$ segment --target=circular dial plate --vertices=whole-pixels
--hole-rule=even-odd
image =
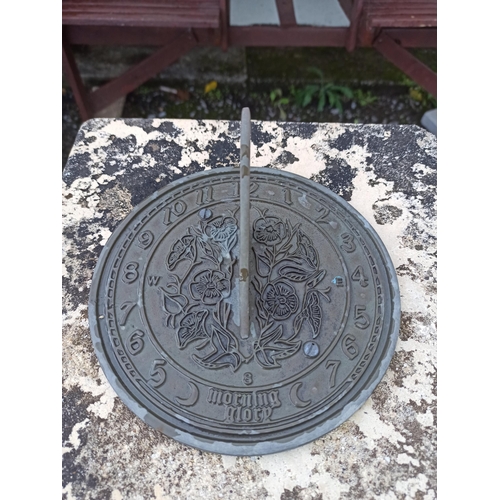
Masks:
[[[92,337],[100,362],[111,384],[128,407],[149,424],[181,442],[209,451],[240,455],[271,453],[292,448],[317,438],[342,423],[363,404],[383,376],[393,354],[398,333],[400,309],[398,287],[395,272],[385,247],[369,224],[344,200],[321,186],[296,175],[259,167],[251,172],[250,333],[246,338],[239,330],[239,170],[221,169],[200,173],[173,183],[138,206],[113,234],[102,252],[93,279],[89,312]]]

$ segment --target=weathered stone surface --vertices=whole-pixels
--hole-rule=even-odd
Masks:
[[[201,452],[180,444],[147,426],[121,403],[103,375],[92,348],[87,313],[88,295],[93,271],[101,249],[120,221],[143,199],[175,179],[200,170],[238,164],[239,124],[235,122],[176,120],[123,120],[95,119],[82,125],[63,176],[63,495],[68,499],[264,498],[331,499],[373,498],[394,499],[416,498],[430,500],[436,495],[436,137],[416,126],[253,123],[252,165],[280,168],[311,178],[343,196],[376,229],[388,250],[398,274],[402,310],[400,338],[387,374],[363,407],[339,428],[310,444],[280,454],[255,457],[231,457]]]

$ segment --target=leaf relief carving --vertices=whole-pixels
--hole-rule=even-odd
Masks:
[[[232,334],[220,326],[212,325],[212,329],[211,344],[213,349],[208,355],[203,358],[193,355],[193,359],[199,364],[205,368],[216,369],[224,367],[230,367],[233,372],[237,370],[241,364],[242,358],[238,350],[238,346]]]
[[[191,312],[184,316],[180,322],[180,327],[177,332],[177,338],[178,344],[181,349],[184,349],[189,342],[196,340],[209,338],[205,328],[205,320],[208,314],[207,310],[200,310],[202,311]]]
[[[254,344],[254,350],[257,361],[265,368],[277,368],[282,365],[277,361],[294,355],[300,348],[302,341],[294,342],[282,339],[283,333],[283,326],[280,325],[273,330],[271,326],[266,331],[262,332],[260,339]]]
[[[168,255],[166,261],[166,268],[170,271],[174,270],[178,263],[183,260],[188,259],[192,261],[196,260],[196,250],[195,237],[191,235],[186,235],[174,242]]]

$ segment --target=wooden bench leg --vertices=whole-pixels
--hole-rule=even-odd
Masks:
[[[86,91],[69,45],[63,41],[63,61],[65,73],[73,90],[82,120],[86,120],[94,116],[99,111],[131,92],[195,47],[198,42],[190,31],[185,30],[174,33],[170,42],[142,61],[125,72],[121,75],[91,92]]]
[[[228,27],[229,29],[229,0],[220,0],[220,40],[221,48],[225,53],[228,49],[229,43]]]
[[[63,69],[65,75],[73,91],[74,97],[82,120],[85,121],[92,117],[92,109],[87,96],[88,94],[84,86],[70,45],[67,41],[65,36],[63,35],[62,43]]]
[[[428,67],[409,52],[386,33],[383,30],[374,41],[373,46],[378,51],[387,59],[396,66],[424,89],[437,98],[437,74]]]
[[[347,51],[351,52],[355,49],[357,41],[358,29],[359,22],[361,13],[363,6],[363,0],[354,0],[350,15],[349,14],[350,21],[350,25],[346,39],[345,46]]]

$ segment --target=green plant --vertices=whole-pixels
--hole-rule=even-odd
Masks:
[[[150,87],[145,85],[142,85],[138,87],[135,92],[139,95],[146,95],[152,92],[151,88]]]
[[[437,102],[436,98],[422,88],[418,86],[414,86],[409,89],[409,95],[411,99],[422,104],[423,107],[428,108],[437,108]]]
[[[270,92],[270,99],[273,104],[279,111],[279,115],[281,120],[286,120],[286,113],[283,107],[289,104],[289,98],[283,96],[283,92],[280,88],[276,88]]]
[[[412,101],[420,103],[425,108],[437,108],[437,101],[435,97],[431,94],[418,85],[412,80],[407,77],[404,77],[403,84],[409,88],[408,92],[409,96]]]
[[[364,91],[361,89],[357,89],[353,91],[353,97],[356,102],[361,106],[363,107],[372,104],[377,101],[377,97],[373,95],[371,91]]]
[[[325,81],[323,72],[317,68],[313,67],[308,70],[317,75],[320,80],[319,84],[311,84],[307,85],[302,89],[298,89],[292,88],[292,93],[298,106],[306,107],[316,98],[318,102],[317,109],[320,112],[324,110],[327,100],[331,107],[336,107],[341,114],[343,111],[343,100],[353,98],[353,92],[349,87],[338,85]]]
[[[213,90],[206,94],[207,101],[208,100],[214,102],[222,100],[223,96],[221,90],[217,88],[214,90]]]

